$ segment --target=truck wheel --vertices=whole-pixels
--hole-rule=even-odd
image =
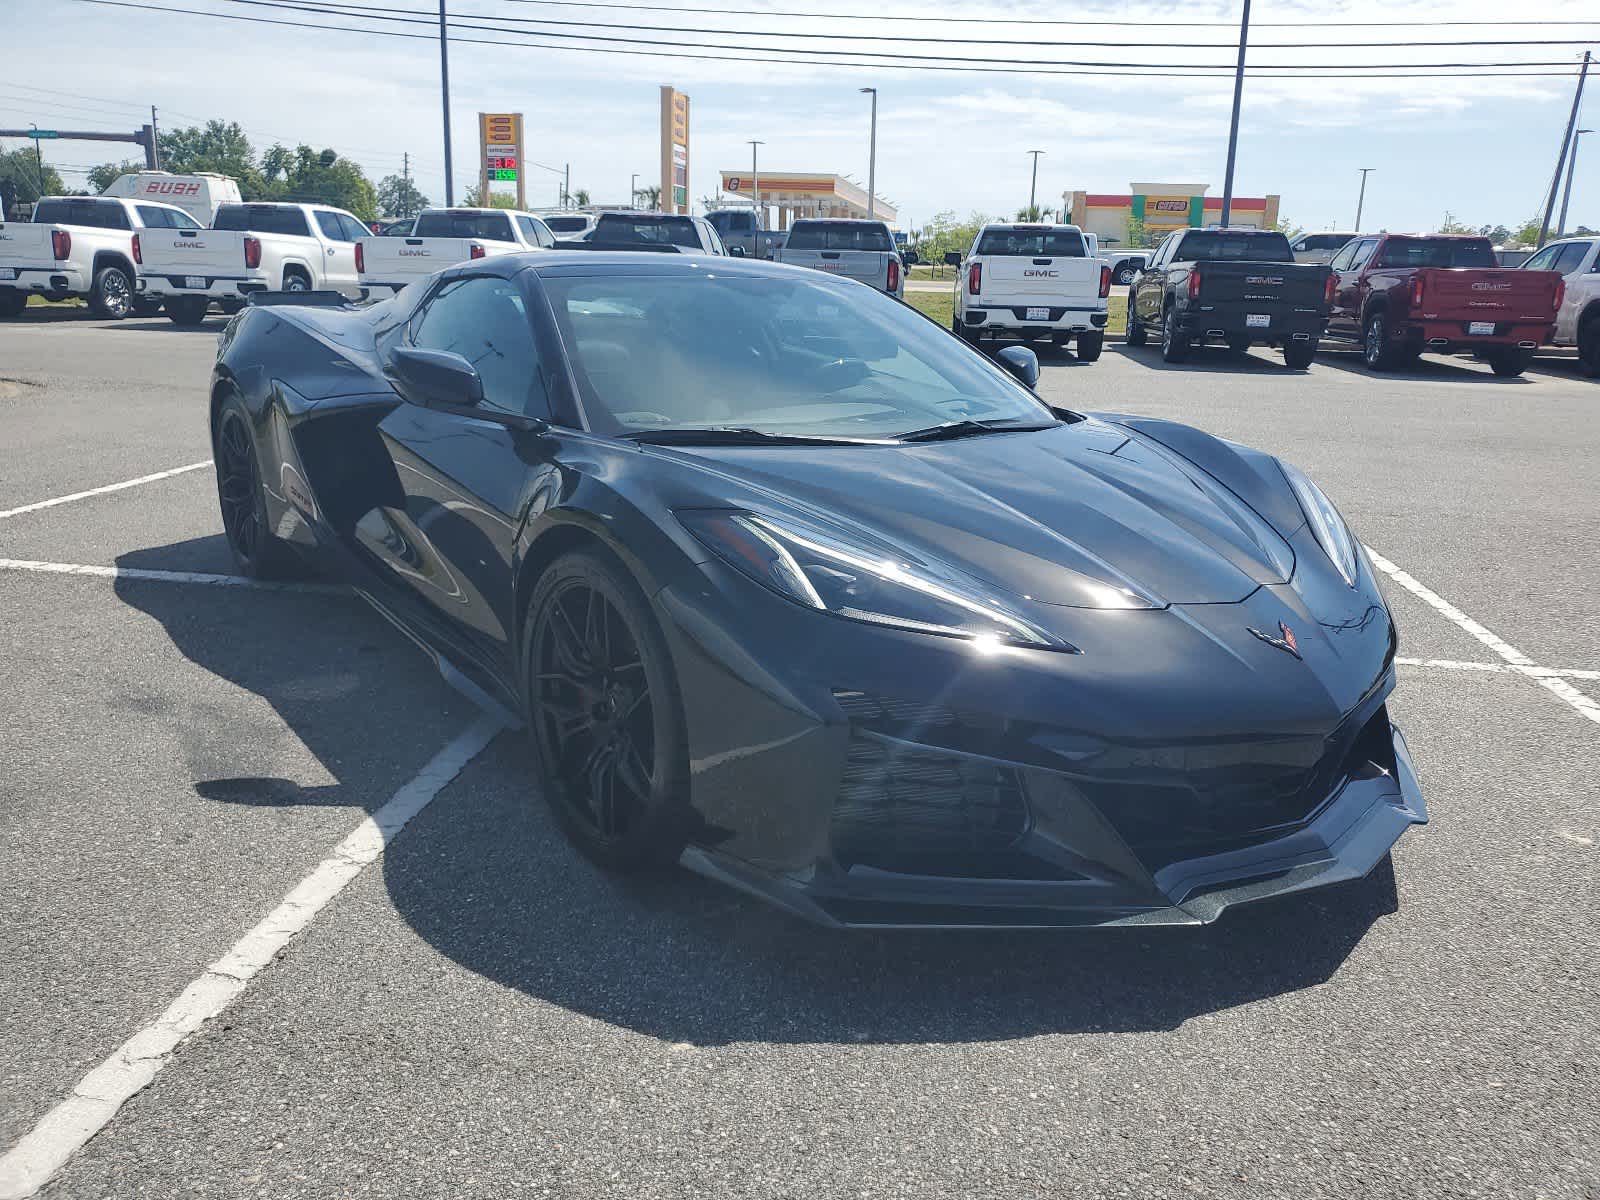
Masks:
[[[164,303],[158,299],[146,297],[138,297],[133,302],[131,308],[132,315],[139,317],[152,317],[161,313]]]
[[[166,306],[169,319],[175,324],[181,326],[196,326],[204,322],[210,302],[205,297],[183,296],[168,301]]]
[[[1501,377],[1516,377],[1522,375],[1532,360],[1533,352],[1514,348],[1510,348],[1494,352],[1488,359],[1494,375]]]
[[[1309,367],[1314,359],[1317,347],[1316,343],[1311,341],[1291,341],[1284,344],[1283,350],[1285,364],[1289,369],[1298,370],[1303,370]]]
[[[290,268],[285,270],[282,286],[282,290],[286,292],[301,292],[310,290],[310,281],[299,268]]]
[[[1136,269],[1133,263],[1129,262],[1120,265],[1117,269],[1114,276],[1114,282],[1122,287],[1132,284],[1136,274]]]
[[[1104,333],[1099,331],[1092,331],[1079,334],[1076,340],[1075,351],[1076,357],[1080,362],[1089,363],[1096,361],[1101,355],[1103,348]]]
[[[1580,329],[1578,341],[1578,352],[1580,368],[1589,377],[1600,378],[1600,316],[1592,316]]]
[[[1161,353],[1164,361],[1170,363],[1181,363],[1187,356],[1189,349],[1189,339],[1178,327],[1178,321],[1175,306],[1169,305],[1164,312],[1162,326]]]
[[[105,266],[96,273],[88,299],[89,307],[94,315],[102,319],[119,320],[129,315],[133,305],[133,285],[128,275],[122,268],[115,266]]]
[[[1126,340],[1128,345],[1136,347],[1144,346],[1148,339],[1147,331],[1137,316],[1134,292],[1130,289],[1127,300],[1126,321]]]
[[[1363,326],[1363,358],[1369,369],[1376,371],[1390,370],[1397,364],[1401,354],[1390,339],[1386,314],[1380,309],[1368,314]]]
[[[0,318],[13,318],[22,314],[27,305],[27,293],[14,289],[0,289]]]

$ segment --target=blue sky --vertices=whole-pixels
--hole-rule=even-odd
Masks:
[[[621,201],[633,174],[657,182],[657,85],[672,82],[693,98],[692,196],[713,190],[719,169],[747,167],[750,138],[761,138],[764,170],[832,170],[867,178],[867,100],[856,88],[880,88],[878,191],[898,203],[904,226],[944,209],[998,213],[1026,202],[1031,148],[1042,148],[1038,191],[1053,204],[1065,189],[1124,192],[1133,179],[1222,181],[1232,79],[1078,78],[1022,74],[950,74],[792,64],[746,64],[458,45],[451,61],[458,194],[475,176],[477,110],[521,110],[527,115],[528,159],[558,167],[570,161],[574,188],[587,187],[598,201]],[[68,0],[14,0],[7,76],[0,80],[0,124],[131,129],[154,102],[168,125],[216,115],[241,122],[260,148],[277,139],[332,146],[363,163],[373,179],[397,171],[409,150],[420,185],[436,201],[443,198],[437,45],[90,5]],[[1371,167],[1365,226],[1434,228],[1448,211],[1467,223],[1519,222],[1540,208],[1571,99],[1571,78],[1467,78],[1250,80],[1246,86],[1236,192],[1282,194],[1284,216],[1307,228],[1346,227],[1353,220],[1359,167]],[[972,16],[979,9],[942,0],[857,7],[826,0],[822,12],[877,12],[881,20],[845,24],[852,33],[1033,39],[1040,45],[973,48],[986,57],[1225,62],[1230,52],[1085,48],[1074,39],[1227,41],[1226,27],[1172,28],[1159,21],[1236,21],[1236,4],[985,5],[993,22],[957,26],[897,21],[895,13]],[[1269,21],[1505,20],[1507,6],[1472,0],[1312,5],[1261,0],[1252,7],[1256,42],[1568,37],[1600,37],[1594,6],[1559,2],[1519,5],[1516,16],[1530,20],[1588,18],[1587,27],[1273,29]],[[838,32],[839,22],[516,5],[515,0],[452,0],[451,13]],[[1277,62],[1577,59],[1583,46],[1337,50],[1276,50]],[[1571,219],[1600,227],[1600,134],[1581,157]],[[46,146],[46,158],[72,168],[118,157],[119,146],[65,142]],[[1143,21],[1139,28],[1006,25],[1001,15]],[[794,0],[683,0],[692,6],[794,10]],[[553,204],[558,177],[530,169],[530,205]],[[153,1],[270,16],[298,15],[204,0]],[[1586,107],[1589,124],[1600,126],[1599,77]],[[424,10],[427,0],[354,0]],[[879,48],[925,53],[931,46],[878,44]]]

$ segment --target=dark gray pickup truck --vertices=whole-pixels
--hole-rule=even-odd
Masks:
[[[1326,265],[1296,263],[1287,237],[1279,232],[1246,228],[1185,229],[1169,235],[1131,286],[1128,301],[1127,341],[1134,346],[1144,345],[1153,331],[1159,335],[1164,361],[1180,362],[1192,347],[1212,340],[1240,354],[1254,344],[1281,345],[1287,367],[1304,370],[1312,361],[1329,317],[1331,273]]]

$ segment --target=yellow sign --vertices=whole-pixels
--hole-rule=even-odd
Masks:
[[[688,194],[689,168],[689,97],[668,86],[661,86],[661,210],[668,212],[688,213],[691,209]]]

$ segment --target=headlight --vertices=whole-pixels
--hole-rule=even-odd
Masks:
[[[688,530],[729,565],[798,604],[848,619],[972,641],[991,646],[1008,645],[1076,652],[1075,647],[1036,625],[975,582],[889,552],[841,533],[746,512],[694,510],[676,514]]]
[[[1355,587],[1358,573],[1356,543],[1341,515],[1321,490],[1299,469],[1280,461],[1280,466],[1318,542],[1349,586]]]

